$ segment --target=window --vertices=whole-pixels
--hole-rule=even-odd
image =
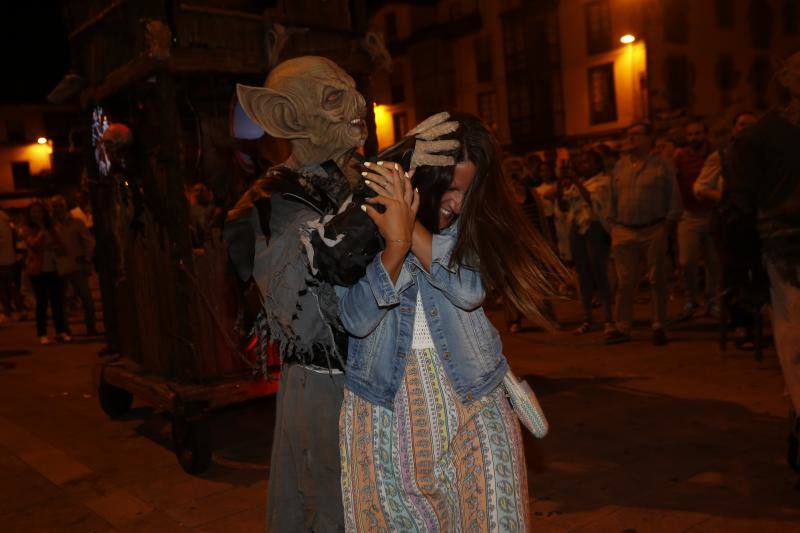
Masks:
[[[689,107],[690,101],[690,69],[688,60],[685,54],[672,54],[667,57],[665,64],[667,87],[667,98],[669,109],[677,109]]]
[[[726,53],[719,56],[715,68],[715,77],[717,86],[721,94],[721,100],[723,107],[727,107],[733,103],[732,98],[732,92],[739,80],[739,73],[736,69],[733,54]]]
[[[403,138],[403,137],[408,130],[407,112],[399,112],[393,114],[393,130],[394,138],[395,142],[396,142]]]
[[[476,77],[478,82],[487,82],[492,81],[493,73],[492,69],[491,44],[491,40],[489,36],[482,36],[475,39],[474,44],[474,48],[476,68]]]
[[[509,87],[508,93],[509,118],[512,135],[519,137],[523,137],[530,136],[533,132],[533,126],[530,87],[523,85]]]
[[[26,134],[23,121],[17,120],[8,120],[6,123],[7,137],[7,141],[11,143],[21,143],[26,141]]]
[[[31,188],[31,180],[30,165],[28,161],[21,162],[11,162],[13,182],[15,190],[22,190]]]
[[[497,129],[497,97],[495,92],[489,92],[485,93],[478,94],[478,114],[481,119],[484,122],[493,129]]]
[[[784,0],[782,7],[782,14],[781,18],[783,23],[783,29],[785,34],[791,34],[793,35],[798,33],[798,0]]]
[[[662,4],[664,31],[664,37],[667,42],[679,44],[684,44],[688,43],[689,26],[688,19],[690,7],[690,2],[687,0],[662,0]]]
[[[507,72],[521,72],[526,70],[527,65],[526,42],[526,28],[523,20],[517,17],[509,17],[504,20],[503,34],[506,65]]]
[[[455,20],[461,18],[463,16],[461,3],[460,1],[450,2],[449,9],[449,16],[450,20]]]
[[[715,10],[717,27],[722,28],[730,28],[734,26],[735,22],[735,0],[715,0]]]
[[[392,72],[390,76],[390,97],[392,103],[400,103],[405,101],[405,73],[404,64],[400,61],[394,63]]]
[[[772,73],[771,65],[769,57],[759,55],[754,58],[750,71],[749,80],[755,94],[753,105],[758,109],[765,109],[770,105],[767,97]]]
[[[770,4],[767,0],[751,0],[748,11],[752,44],[753,48],[765,50],[770,48],[772,34],[773,18],[773,13]]]
[[[397,31],[397,20],[395,12],[390,12],[385,15],[385,35],[387,43],[388,42],[396,41],[398,36]]]
[[[561,78],[558,32],[557,3],[542,2],[550,7],[510,11],[502,14],[505,63],[509,128],[513,144],[522,147],[530,144],[549,141],[560,132],[561,116],[560,88],[555,80]]]
[[[616,100],[614,78],[614,63],[608,63],[601,65],[589,68],[588,71],[590,118],[590,124],[593,125],[617,121],[617,115]]]
[[[608,0],[599,0],[588,3],[584,6],[585,14],[587,49],[588,54],[597,54],[611,50],[613,46],[613,40],[611,31],[610,10]]]

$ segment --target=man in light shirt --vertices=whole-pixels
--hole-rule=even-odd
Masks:
[[[715,151],[707,158],[701,171],[693,186],[693,191],[698,200],[707,200],[716,204],[720,201],[724,185],[724,176],[728,172],[731,161],[733,143],[742,131],[756,123],[757,119],[754,113],[747,111],[742,111],[734,117],[731,139],[723,148]]]
[[[630,341],[630,333],[633,317],[634,294],[639,280],[640,257],[645,256],[653,294],[653,304],[652,341],[654,345],[666,344],[667,299],[666,272],[667,236],[676,223],[682,211],[681,197],[672,164],[659,156],[651,153],[653,143],[652,128],[648,123],[635,123],[629,128],[623,148],[625,155],[616,165],[611,175],[611,199],[609,211],[609,221],[611,226],[612,248],[618,277],[617,314],[615,328],[606,335],[606,345]]]

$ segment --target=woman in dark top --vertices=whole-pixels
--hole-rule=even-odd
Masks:
[[[47,308],[49,303],[57,340],[67,342],[72,339],[67,332],[63,298],[64,288],[63,279],[57,274],[56,257],[65,253],[48,211],[41,202],[35,202],[29,205],[24,235],[28,251],[25,268],[34,289],[36,304],[36,319],[37,335],[41,344],[46,345],[52,342],[47,335]]]

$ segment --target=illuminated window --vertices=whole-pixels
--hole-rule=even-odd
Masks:
[[[392,118],[393,124],[393,131],[395,143],[402,139],[405,134],[408,130],[408,121],[406,112],[399,112],[393,114]]]
[[[735,22],[735,0],[715,0],[715,10],[717,27],[724,28],[730,28],[734,26]]]
[[[590,124],[593,125],[617,121],[617,111],[614,78],[614,67],[613,63],[609,63],[602,65],[588,68],[589,95],[590,115]]]
[[[606,52],[612,49],[613,43],[611,28],[610,8],[608,0],[599,0],[584,4],[585,16],[587,47],[588,54],[596,54]]]
[[[497,97],[495,92],[486,92],[478,95],[478,115],[485,123],[493,129],[496,129],[497,125],[496,121],[497,119]]]
[[[474,48],[476,67],[476,76],[478,82],[487,82],[492,80],[493,70],[492,71],[491,44],[490,36],[482,36],[475,39],[474,44]]]

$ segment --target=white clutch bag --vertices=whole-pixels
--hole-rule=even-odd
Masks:
[[[521,423],[537,438],[542,438],[547,435],[549,427],[548,423],[535,394],[526,381],[518,380],[514,374],[509,370],[506,374],[503,381],[505,388],[511,404]]]

